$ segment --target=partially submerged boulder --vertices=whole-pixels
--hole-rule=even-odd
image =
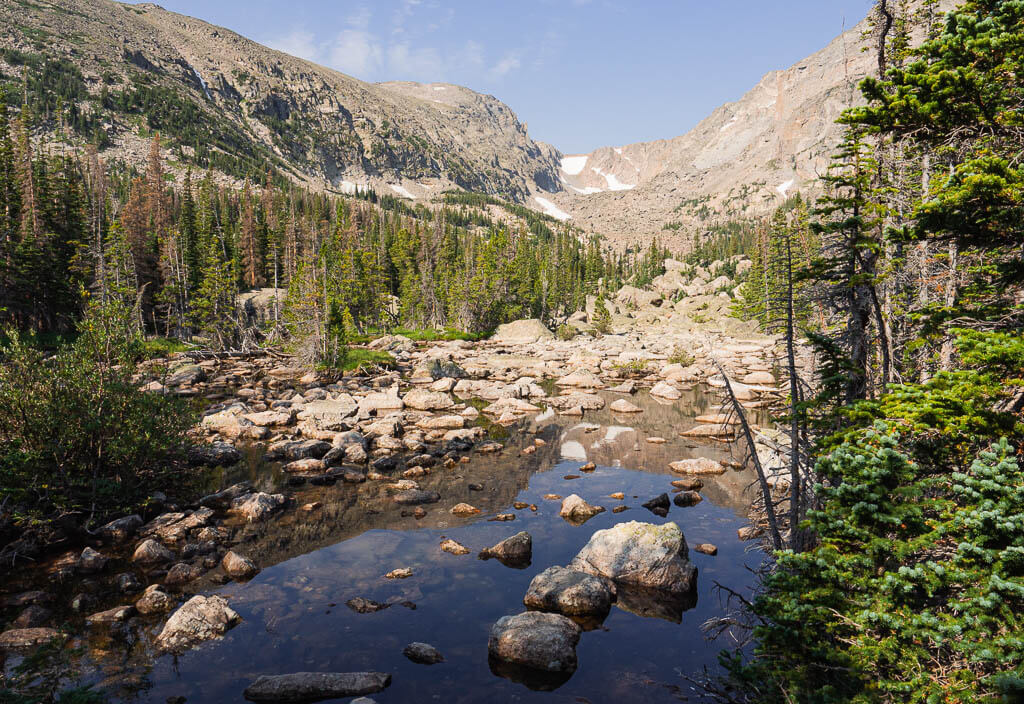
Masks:
[[[536,670],[551,672],[574,672],[577,667],[576,648],[582,629],[569,618],[558,614],[530,611],[524,613],[502,617],[492,626],[488,644],[489,655],[498,660]]]
[[[607,614],[616,597],[616,591],[613,583],[608,579],[558,566],[552,566],[537,575],[531,582],[523,602],[528,608],[540,611],[561,613],[568,616],[587,617],[602,616]]]
[[[391,674],[376,672],[331,673],[299,672],[285,675],[261,676],[245,689],[243,695],[248,701],[259,702],[288,703],[311,702],[329,699],[358,696],[380,692],[391,684]]]
[[[240,620],[239,615],[230,608],[226,599],[220,596],[206,596],[198,595],[193,597],[178,609],[169,619],[155,641],[158,648],[165,651],[182,652],[204,641],[220,637]]]
[[[492,547],[486,548],[479,553],[479,559],[488,559],[493,558],[509,566],[528,566],[532,558],[532,537],[528,532],[523,531],[501,541]]]
[[[674,522],[658,525],[633,521],[595,532],[587,544],[567,566],[571,569],[607,578],[617,583],[679,594],[691,593],[696,584],[697,568],[688,561],[688,550],[684,535]]]

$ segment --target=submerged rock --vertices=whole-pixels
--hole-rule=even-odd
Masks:
[[[260,492],[236,498],[231,505],[231,510],[245,518],[249,522],[256,522],[264,520],[287,503],[284,494],[269,494]]]
[[[0,634],[0,650],[18,650],[36,647],[57,639],[63,640],[67,636],[52,628],[20,628],[5,631]]]
[[[696,584],[697,569],[689,562],[687,545],[683,533],[675,523],[656,525],[634,521],[619,524],[609,529],[596,531],[586,545],[569,564],[568,568],[608,578],[618,583],[682,594],[691,592]]]
[[[392,499],[395,503],[402,505],[413,505],[437,503],[440,499],[440,495],[436,492],[416,489],[412,489],[398,492]]]
[[[389,686],[391,681],[391,674],[378,672],[324,673],[299,672],[285,675],[261,676],[245,689],[243,695],[247,700],[255,702],[293,703],[307,702],[377,693]]]
[[[444,657],[435,647],[426,643],[418,642],[412,642],[403,649],[403,653],[410,661],[420,664],[432,665],[444,662]]]
[[[135,606],[138,612],[145,615],[159,613],[164,613],[172,610],[176,603],[175,599],[165,591],[163,586],[159,584],[153,584],[146,588],[142,596],[136,601]]]
[[[258,566],[250,559],[233,551],[228,551],[224,556],[221,563],[224,572],[234,579],[250,579],[260,571]]]

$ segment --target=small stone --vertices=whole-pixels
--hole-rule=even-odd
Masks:
[[[549,494],[544,494],[543,499],[548,500],[556,501],[560,501],[564,498],[560,495],[556,494]]]
[[[413,576],[413,569],[405,567],[407,568],[397,568],[386,573],[384,577],[388,579],[405,579]]]
[[[617,399],[609,405],[609,409],[614,412],[621,413],[639,413],[643,412],[643,409],[625,399]]]
[[[720,474],[725,473],[725,467],[717,461],[706,458],[696,458],[675,461],[669,464],[672,471],[681,474],[697,475]]]
[[[497,515],[487,520],[494,522],[503,522],[512,521],[516,518],[515,514],[511,513],[502,513]]]
[[[528,532],[522,531],[490,547],[483,550],[479,553],[479,559],[485,559],[496,558],[504,564],[516,564],[529,563],[532,557],[532,537]]]
[[[102,571],[108,561],[107,558],[97,551],[90,547],[85,547],[79,558],[79,569],[86,574],[93,574]]]
[[[413,505],[433,503],[440,501],[440,496],[437,492],[414,489],[414,490],[402,491],[395,495],[392,500],[396,503],[402,505]]]
[[[675,495],[673,499],[674,504],[680,507],[689,507],[701,502],[702,498],[700,494],[695,491],[684,491]]]
[[[306,512],[311,512],[322,508],[323,504],[317,501],[305,504],[302,506],[302,510]]]
[[[361,597],[356,597],[349,599],[346,603],[347,607],[356,612],[361,614],[374,613],[389,608],[390,604],[383,603]]]
[[[135,613],[136,608],[131,605],[120,606],[88,616],[85,620],[91,625],[107,625],[115,623],[122,623]]]
[[[741,541],[746,541],[760,537],[763,533],[763,529],[757,526],[744,526],[737,530],[738,539]]]
[[[657,436],[653,436],[646,438],[646,442],[653,444],[664,444],[667,442],[665,438]]]
[[[136,601],[135,606],[139,613],[146,614],[164,613],[173,610],[176,602],[172,596],[165,591],[162,585],[158,584],[154,584],[146,588],[142,596]]]
[[[579,496],[574,493],[563,500],[559,515],[564,519],[572,523],[581,524],[590,518],[604,511],[603,507],[595,506],[591,505]]]
[[[411,661],[419,664],[432,665],[444,662],[444,657],[434,646],[420,642],[412,642],[403,649],[403,654]]]
[[[610,498],[617,500],[624,500],[625,496],[623,492],[617,492],[610,494],[609,497]]]
[[[459,503],[450,510],[453,515],[462,516],[468,516],[480,513],[480,509],[466,503]]]
[[[596,468],[596,464],[593,462],[588,462],[580,467],[579,470],[583,472],[593,472]]]
[[[442,551],[450,553],[454,555],[462,555],[469,554],[469,549],[457,542],[451,539],[446,539],[441,542],[440,547]]]
[[[170,586],[182,586],[199,578],[202,574],[202,568],[196,565],[192,565],[187,563],[178,563],[171,567],[164,579],[164,583]]]
[[[23,628],[8,630],[0,633],[0,651],[7,650],[21,650],[36,647],[54,640],[64,640],[67,636],[52,628]]]
[[[655,498],[643,503],[642,506],[646,508],[656,515],[663,517],[667,515],[669,509],[671,504],[668,494],[664,493]]]
[[[617,514],[625,511],[629,509],[629,507],[625,505],[621,505],[613,507],[612,512],[612,513]]]
[[[222,560],[221,565],[225,573],[235,579],[250,579],[260,571],[258,566],[250,559],[240,554],[233,551],[228,551]]]
[[[712,556],[717,555],[718,548],[714,544],[706,543],[702,543],[697,545],[692,548],[697,552]]]
[[[674,488],[686,490],[695,491],[703,488],[704,484],[701,479],[694,477],[689,477],[672,481],[671,484]]]

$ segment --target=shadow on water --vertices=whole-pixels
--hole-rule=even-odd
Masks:
[[[630,399],[645,412],[626,416],[605,410],[574,419],[546,412],[504,430],[506,448],[497,455],[473,454],[471,462],[448,469],[437,468],[416,482],[443,497],[420,518],[393,502],[385,482],[287,488],[287,476],[253,449],[239,466],[218,477],[223,485],[245,477],[265,491],[284,491],[294,498],[293,507],[270,521],[255,524],[227,521],[233,547],[263,568],[250,582],[217,585],[218,568],[188,587],[189,591],[224,594],[243,621],[223,637],[177,657],[155,655],[152,642],[163,622],[139,616],[112,630],[97,629],[82,639],[81,671],[128,700],[161,703],[180,695],[190,702],[241,702],[244,687],[259,675],[306,671],[384,671],[394,674],[391,687],[372,697],[381,703],[436,700],[455,702],[548,700],[569,702],[678,701],[686,684],[682,677],[716,665],[718,651],[732,644],[707,642],[700,627],[708,619],[724,616],[726,608],[714,587],[715,581],[748,595],[761,554],[736,540],[736,529],[744,524],[752,475],[747,469],[704,479],[703,502],[688,508],[672,507],[664,519],[640,507],[640,503],[672,489],[669,462],[688,457],[739,459],[743,455],[728,443],[694,443],[678,434],[694,425],[694,415],[718,412],[718,402],[698,389],[680,402],[665,405],[643,392]],[[488,661],[487,640],[490,627],[499,617],[524,611],[522,599],[532,578],[549,566],[567,564],[596,531],[629,520],[679,523],[690,545],[708,542],[719,545],[716,558],[690,551],[700,573],[695,594],[675,600],[637,590],[622,590],[608,617],[580,637],[577,672],[553,678]],[[533,559],[528,567],[475,558],[478,552],[523,529],[533,536]],[[608,510],[575,527],[558,517],[560,502],[543,497],[575,493]],[[445,663],[428,667],[409,662],[401,650],[412,641],[430,642],[445,655]],[[357,613],[344,604],[358,596],[387,605],[375,613]],[[472,551],[459,557],[439,550],[443,538],[455,539]],[[470,519],[453,516],[449,509],[464,501],[482,510]],[[385,579],[382,575],[402,566],[414,572],[409,579]],[[596,471],[578,472],[585,462],[596,462]],[[299,508],[314,501],[321,505],[311,512]],[[490,520],[511,512],[512,522]],[[623,502],[608,497],[617,491],[626,494]],[[112,607],[125,597],[110,596]]]

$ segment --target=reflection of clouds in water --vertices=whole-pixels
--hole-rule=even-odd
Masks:
[[[603,438],[595,443],[592,447],[600,447],[601,445],[614,443],[619,436],[628,433],[635,433],[636,429],[631,427],[617,426],[609,426]]]
[[[560,451],[562,458],[572,460],[585,461],[587,458],[587,454],[585,449],[582,444],[576,441],[570,441],[562,444]]]

